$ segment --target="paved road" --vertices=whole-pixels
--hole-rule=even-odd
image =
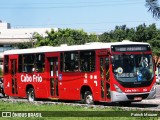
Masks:
[[[153,103],[157,104],[156,103],[160,105],[160,85],[156,85],[156,98],[154,99],[148,100],[144,100],[141,102],[145,101],[144,102],[146,101],[146,104],[148,102]]]
[[[156,99],[160,99],[160,85],[157,85],[156,88]]]
[[[156,88],[156,99],[144,100],[143,100],[140,102],[133,102],[131,106],[129,107],[131,108],[142,109],[154,111],[160,111],[160,85],[157,85]]]

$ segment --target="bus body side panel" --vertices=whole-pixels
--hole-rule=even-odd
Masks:
[[[21,82],[21,77],[20,76],[24,73],[17,73],[17,76],[19,85],[18,89],[19,93],[18,91],[19,95],[19,97],[27,97],[26,94],[26,90],[25,89],[26,83]]]
[[[7,96],[11,96],[12,94],[11,93],[11,89],[10,85],[11,81],[11,77],[10,74],[8,74],[4,76],[4,92]]]
[[[88,73],[87,72],[81,73],[79,72],[75,73],[69,72],[71,73],[67,72],[69,73],[63,73],[62,76],[62,80],[59,81],[59,94],[60,99],[71,100],[81,100],[81,89],[83,86],[87,86],[90,87],[90,88],[95,100],[99,100],[99,84],[96,72]]]
[[[39,98],[48,98],[49,94],[48,93],[48,89],[47,91],[48,85],[47,87],[48,77],[47,79],[45,74],[41,74],[42,80],[42,82],[36,82],[35,85],[36,83],[35,88],[36,97]],[[39,75],[37,72],[36,76],[38,74]]]
[[[100,76],[99,65],[97,61],[98,61],[97,50],[96,53],[95,62],[96,60],[95,67],[95,71],[93,72],[64,72],[60,73],[61,79],[61,81],[59,78],[59,97],[60,99],[73,100],[81,100],[81,89],[85,87],[87,87],[86,91],[89,87],[91,91],[93,96],[94,101],[102,101],[101,96],[101,80]]]
[[[48,96],[46,86],[46,78],[44,73],[19,73],[18,76],[19,90],[18,88],[19,93],[19,97],[27,97],[27,86],[29,85],[33,86],[33,87],[35,91],[36,98],[47,98]],[[30,79],[31,78],[33,79]]]
[[[83,78],[81,74],[79,72],[77,73],[65,73],[61,74],[62,79],[60,80],[59,81],[59,95],[60,99],[76,100],[80,100],[80,95],[79,97],[80,90],[79,86],[82,85],[82,78]]]
[[[11,55],[9,56],[8,67],[8,73],[5,73],[4,80],[4,90],[5,94],[7,94],[9,96],[18,96],[18,86],[19,86],[17,81],[17,70],[18,72],[17,68],[18,70],[18,65],[17,63],[18,59],[18,55]],[[14,60],[14,71],[13,68],[13,64],[12,66],[13,62],[12,61]],[[16,82],[14,81],[13,83],[13,78],[14,80],[15,78]]]

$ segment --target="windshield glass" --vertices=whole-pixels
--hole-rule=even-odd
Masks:
[[[113,66],[113,70],[115,77],[118,81],[125,82],[136,82],[151,81],[154,75],[152,56],[153,55],[147,54],[143,54],[129,55],[123,54],[121,55],[114,55],[113,58],[114,61]]]

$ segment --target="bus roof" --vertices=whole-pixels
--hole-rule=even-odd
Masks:
[[[100,49],[109,48],[113,45],[136,45],[134,44],[139,45],[149,45],[148,43],[138,42],[133,42],[126,40],[121,41],[123,42],[113,42],[107,43],[97,42],[87,43],[83,45],[77,45],[67,46],[66,44],[62,44],[62,45],[57,47],[49,46],[43,46],[34,48],[24,49],[19,49],[9,50],[4,52],[4,55],[19,54],[37,53],[52,52],[68,51],[83,50],[91,50]]]

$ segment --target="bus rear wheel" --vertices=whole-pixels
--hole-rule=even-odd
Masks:
[[[93,98],[93,96],[91,92],[90,91],[86,91],[84,94],[84,103],[87,104],[92,105],[94,103]]]
[[[34,90],[35,89],[31,88],[27,91],[27,98],[29,102],[31,102],[35,101],[35,95]]]

